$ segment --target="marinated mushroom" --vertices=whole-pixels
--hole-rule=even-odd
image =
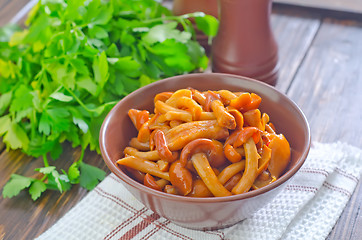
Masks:
[[[154,114],[145,110],[129,109],[128,115],[139,134],[130,140],[129,146],[124,149],[124,157],[116,161],[119,165],[124,167],[133,178],[146,186],[158,191],[190,197],[224,197],[243,193],[266,186],[274,181],[282,175],[290,162],[291,152],[289,143],[283,134],[278,134],[267,113],[262,113],[259,108],[262,98],[255,93],[241,92],[232,92],[227,90],[211,91],[202,92],[195,89],[190,88],[178,90],[174,92],[165,92],[157,94],[154,99]]]

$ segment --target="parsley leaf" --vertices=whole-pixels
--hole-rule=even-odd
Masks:
[[[68,96],[63,93],[59,92],[56,92],[50,95],[50,97],[54,99],[58,100],[62,102],[69,102],[73,100],[74,99],[70,96]]]
[[[10,92],[4,93],[4,94],[0,96],[0,115],[3,114],[10,104],[12,96],[12,91],[8,91]]]
[[[31,197],[34,201],[40,197],[42,192],[44,192],[47,188],[45,183],[39,180],[35,180],[31,185],[29,189],[29,194],[30,192]]]
[[[208,60],[204,50],[196,40],[194,26],[188,18],[196,18],[197,27],[211,37],[215,35],[217,28],[217,19],[202,13],[192,13],[174,17],[170,10],[154,0],[119,0],[39,1],[29,13],[24,29],[12,24],[0,29],[0,136],[7,149],[19,149],[26,154],[35,157],[43,157],[44,167],[34,170],[39,172],[39,180],[13,175],[2,192],[4,197],[16,196],[22,189],[28,188],[31,198],[35,201],[47,188],[61,192],[68,190],[72,184],[79,184],[88,189],[95,187],[105,176],[105,172],[84,162],[83,157],[86,149],[100,153],[98,140],[100,128],[104,118],[110,109],[122,98],[138,88],[163,78],[196,71],[202,71],[207,68]],[[72,165],[66,170],[59,170],[49,165],[48,156],[55,160],[61,156],[63,149],[62,145],[65,141],[70,142],[73,148],[79,147],[82,153],[79,159],[71,159]]]
[[[209,15],[206,15],[202,17],[196,17],[195,20],[197,27],[207,35],[210,37],[215,37],[217,33],[218,29],[218,24],[219,26],[217,19]]]
[[[79,181],[80,173],[79,169],[79,165],[78,163],[74,163],[69,167],[68,172],[68,177],[71,183],[78,183]]]
[[[29,187],[32,182],[32,179],[30,178],[21,176],[16,174],[12,174],[10,179],[4,187],[3,190],[3,197],[6,198],[6,197],[10,198],[19,194],[20,191],[28,187]]]
[[[104,171],[100,169],[90,165],[83,162],[81,163],[80,164],[80,174],[81,172],[80,179],[80,185],[85,188],[89,190],[93,189],[98,183],[99,181],[103,180],[105,176],[105,172]]]
[[[18,124],[13,122],[9,127],[8,130],[4,136],[3,140],[5,144],[6,144],[8,148],[15,149],[21,148],[26,149],[28,148],[29,140],[29,139],[24,129]]]
[[[151,45],[158,42],[163,42],[167,39],[176,39],[182,43],[186,43],[190,39],[192,35],[188,32],[182,32],[177,29],[177,22],[171,22],[161,25],[156,25],[149,30],[147,34],[146,33],[142,39],[145,43],[151,44]]]

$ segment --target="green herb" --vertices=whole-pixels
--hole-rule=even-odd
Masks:
[[[84,151],[88,148],[99,153],[98,136],[101,123],[112,106],[123,97],[138,88],[163,78],[195,71],[202,71],[207,67],[208,59],[203,49],[195,39],[195,33],[190,18],[195,18],[196,25],[209,36],[215,36],[218,22],[213,18],[202,13],[193,13],[174,17],[169,10],[156,1],[150,0],[80,0],[76,1],[56,0],[41,0],[30,12],[24,29],[11,25],[0,29],[0,132],[7,149],[19,149],[30,156],[43,158],[44,167],[37,169],[39,177],[31,178],[13,174],[3,189],[3,197],[13,197],[26,188],[34,201],[47,189],[54,189],[62,192],[68,190],[72,184],[78,184],[87,189],[93,189],[105,176],[104,171],[83,162]],[[81,149],[81,155],[66,171],[50,165],[48,159],[58,159],[62,152],[62,144],[65,140],[72,143],[72,147]]]

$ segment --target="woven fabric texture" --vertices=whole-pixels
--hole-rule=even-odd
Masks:
[[[207,239],[264,239],[268,240],[279,239],[325,239],[335,224],[351,196],[361,176],[362,170],[362,150],[344,143],[333,143],[325,144],[314,142],[306,161],[300,170],[279,195],[270,203],[255,213],[252,217],[226,229],[214,231],[200,231],[183,228],[158,215],[149,210],[129,193],[115,175],[111,174],[55,224],[41,235],[38,239],[125,239]]]

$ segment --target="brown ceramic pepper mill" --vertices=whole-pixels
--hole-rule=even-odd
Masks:
[[[271,85],[275,85],[277,81],[278,65],[278,48],[270,26],[270,19],[272,4],[272,0],[219,0],[219,16],[220,22],[219,31],[212,44],[212,68],[213,72],[220,72],[241,75],[253,78],[262,81]]]

